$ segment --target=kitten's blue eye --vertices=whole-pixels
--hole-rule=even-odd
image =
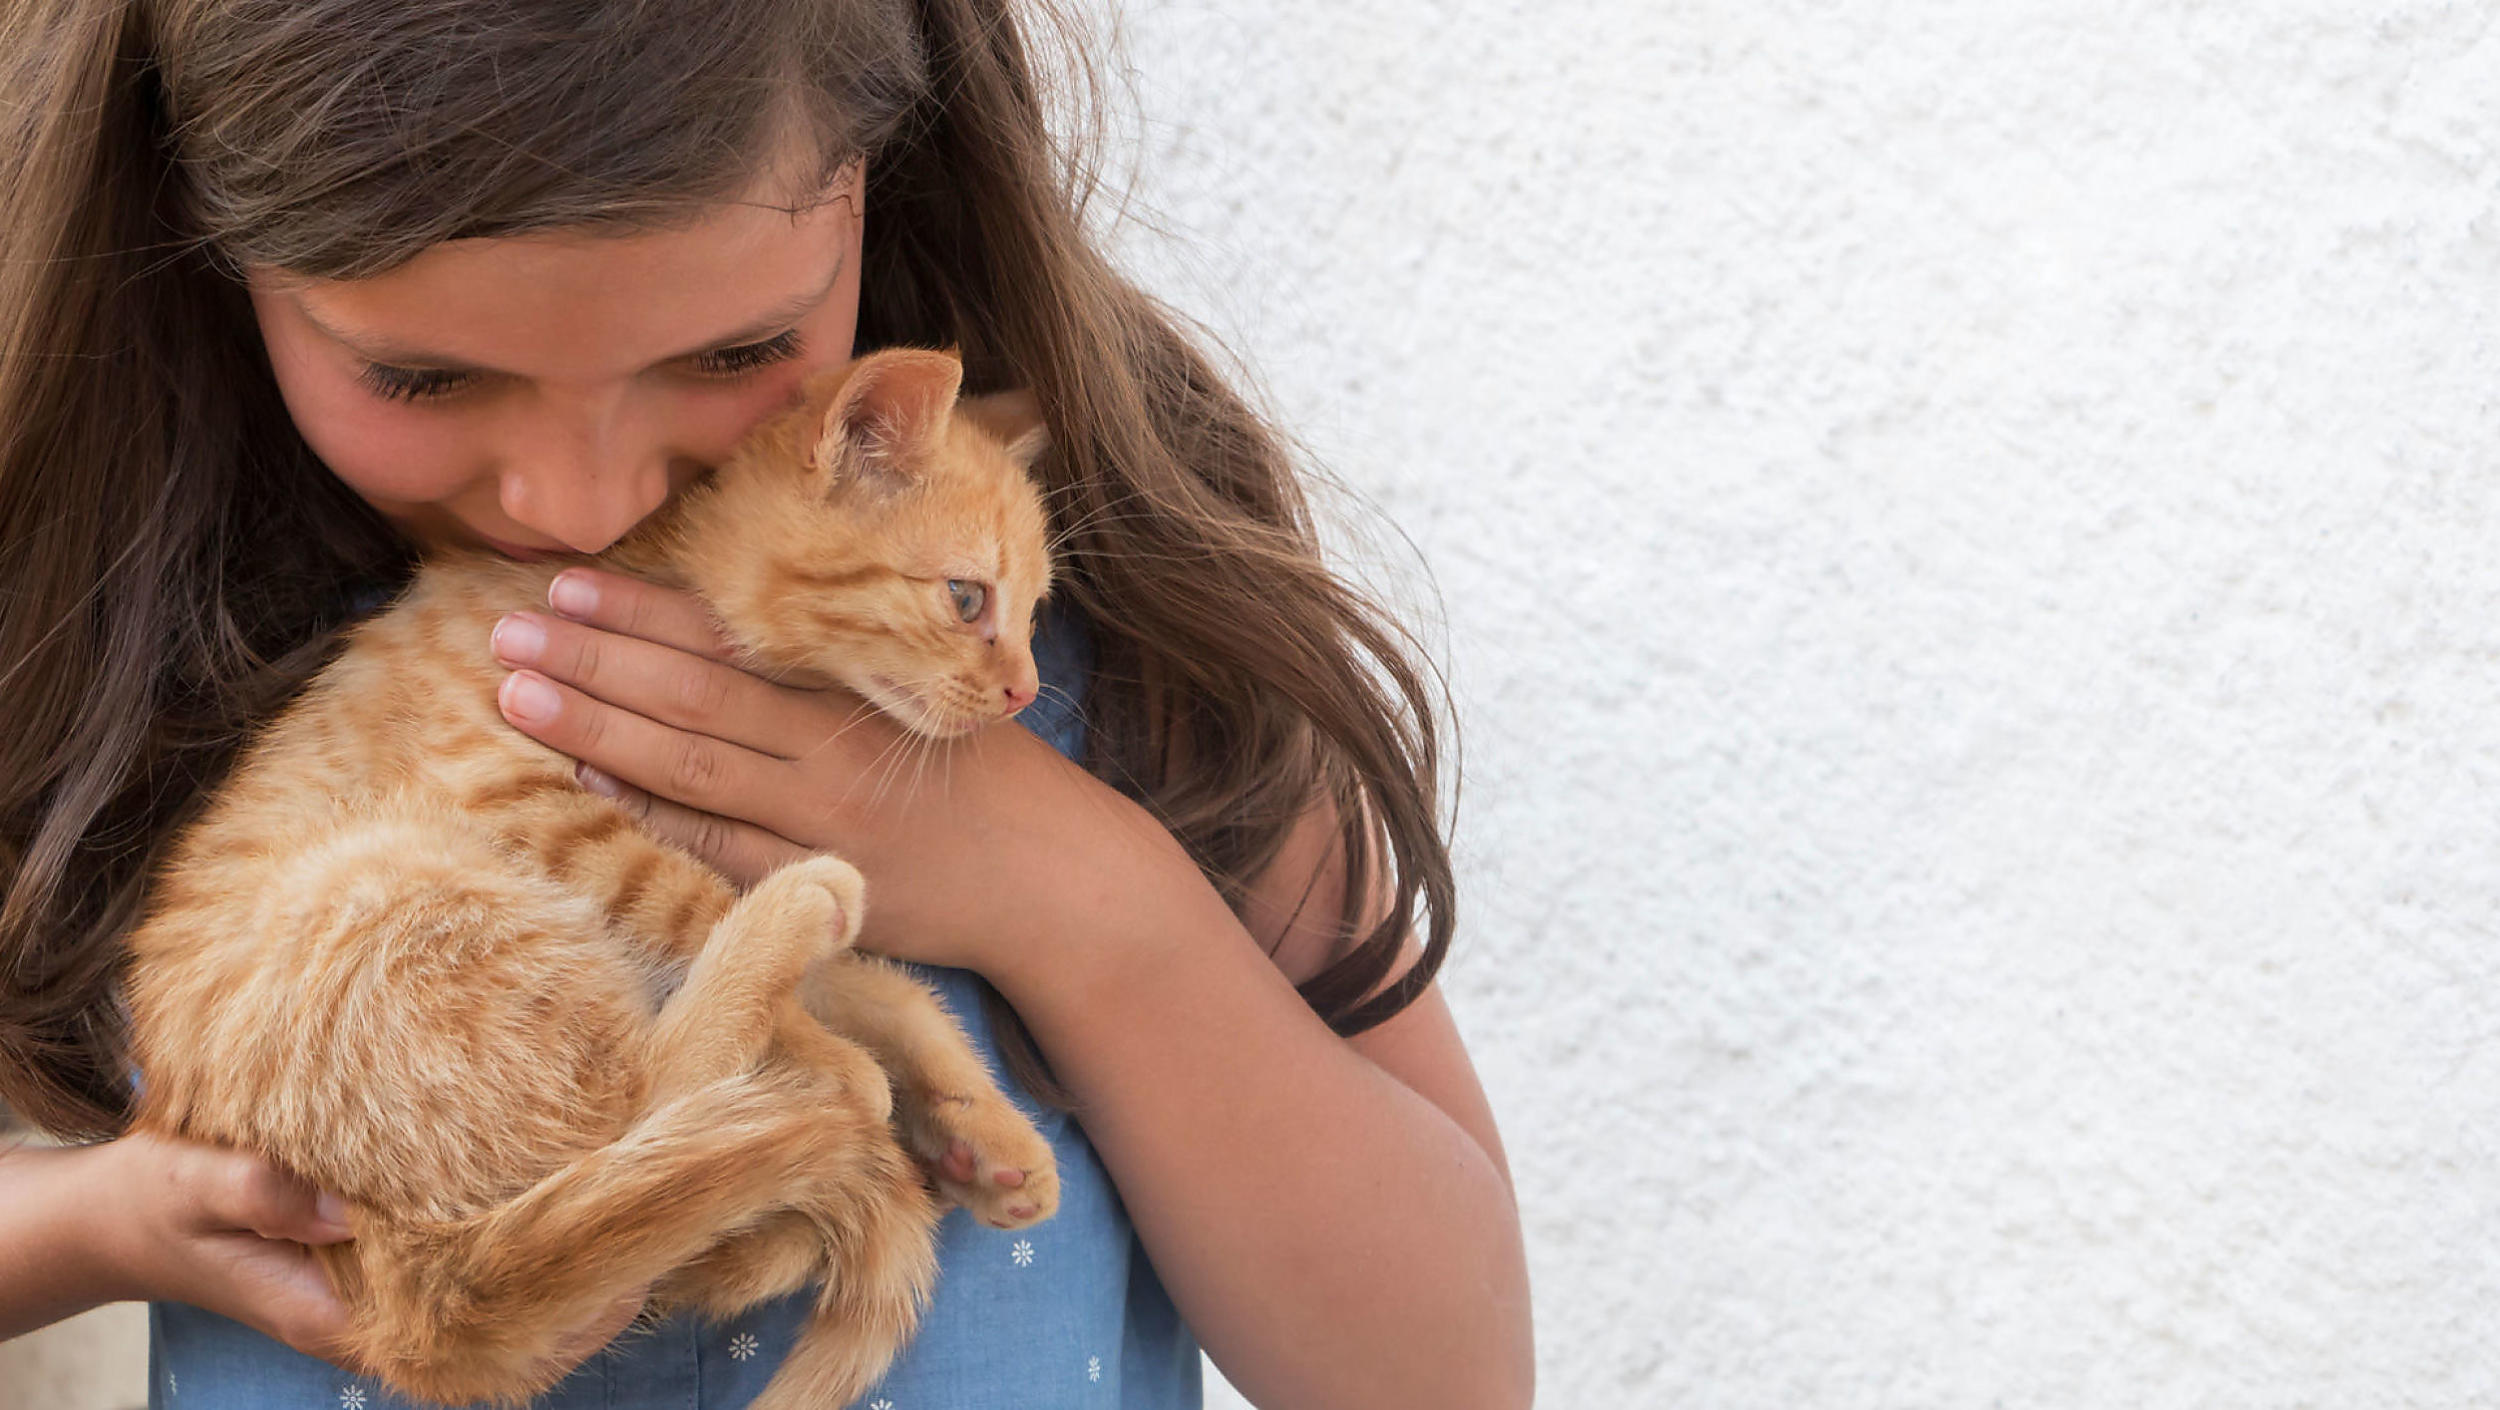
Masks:
[[[945,585],[960,621],[970,623],[977,621],[982,614],[987,601],[987,590],[984,584],[959,580],[948,580]]]

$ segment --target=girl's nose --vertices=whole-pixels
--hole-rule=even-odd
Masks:
[[[596,553],[612,545],[665,502],[669,490],[665,450],[609,425],[592,424],[551,430],[518,445],[507,459],[498,486],[500,506],[511,519],[580,553]]]

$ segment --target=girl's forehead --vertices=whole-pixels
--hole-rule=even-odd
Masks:
[[[824,302],[842,276],[857,226],[856,201],[836,198],[795,212],[758,204],[723,204],[685,225],[632,233],[561,231],[446,242],[381,275],[355,280],[310,280],[255,270],[255,292],[290,302],[314,326],[369,360],[412,366],[474,368],[559,380],[600,377],[743,341],[769,337]]]

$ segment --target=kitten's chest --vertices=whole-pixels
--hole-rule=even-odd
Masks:
[[[245,791],[276,791],[348,812],[420,798],[432,799],[492,828],[524,824],[505,815],[559,787],[571,793],[569,760],[514,729],[501,717],[495,697],[506,671],[492,658],[489,642],[494,623],[512,606],[527,605],[528,585],[495,580],[471,581],[454,576],[448,582],[421,581],[408,599],[363,625],[301,700],[265,735],[246,767]]]

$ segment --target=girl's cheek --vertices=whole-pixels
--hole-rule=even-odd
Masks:
[[[808,377],[843,365],[853,355],[858,313],[857,267],[859,254],[854,227],[845,276],[823,303],[797,326],[802,352],[792,361],[767,367],[736,383],[705,389],[683,399],[677,423],[679,453],[705,464],[719,465],[750,430],[794,401]]]
[[[456,495],[473,480],[474,455],[455,420],[430,411],[421,414],[382,403],[353,386],[345,394],[368,404],[362,407],[346,401],[321,408],[317,415],[296,414],[297,425],[312,450],[334,473],[368,499],[407,504],[436,502]]]
[[[811,368],[792,364],[760,373],[730,388],[717,389],[689,399],[679,410],[677,445],[682,455],[709,465],[720,465],[749,431],[793,401]]]
[[[466,483],[473,456],[458,418],[435,409],[397,404],[378,399],[356,377],[346,359],[328,355],[283,324],[265,331],[266,343],[283,401],[298,431],[317,457],[364,497],[403,503],[427,503],[454,494]]]

